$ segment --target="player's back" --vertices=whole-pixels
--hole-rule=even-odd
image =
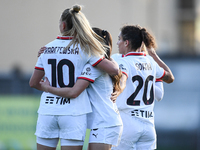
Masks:
[[[84,66],[90,59],[87,55],[83,53],[79,45],[74,47],[73,45],[66,49],[67,45],[72,41],[70,37],[58,37],[57,39],[51,42],[46,45],[46,49],[43,54],[39,58],[36,67],[43,67],[46,76],[50,82],[51,86],[60,88],[65,87],[71,87],[74,85]],[[38,112],[43,114],[66,115],[76,115],[91,112],[91,109],[88,96],[85,89],[78,97],[73,99],[67,98],[63,98],[53,94],[44,92],[41,97],[40,107]]]
[[[70,38],[64,38],[62,39],[57,39],[53,41],[46,45],[46,49],[42,55],[41,57],[43,65],[44,65],[45,75],[49,80],[51,85],[55,87],[72,87],[74,84],[78,75],[80,75],[81,71],[86,63],[87,63],[88,58],[82,53],[82,51],[79,46],[77,46],[73,47],[73,45],[68,48],[65,47],[71,42]]]
[[[122,59],[120,59],[118,63],[123,73],[127,75],[127,79],[126,86],[124,90],[118,97],[116,102],[119,109],[124,111],[128,113],[134,113],[131,115],[145,116],[146,114],[146,118],[148,118],[152,115],[153,111],[154,103],[154,95],[155,79],[162,76],[164,71],[158,67],[157,63],[150,57],[146,57],[143,53],[129,53]]]
[[[82,75],[78,78],[81,79],[87,80],[91,82],[92,82],[87,89],[89,97],[92,107],[92,113],[87,114],[88,128],[90,129],[108,127],[121,125],[121,119],[119,115],[115,110],[114,104],[113,103],[110,98],[113,91],[113,85],[111,77],[105,72],[97,68],[93,67],[89,64],[88,65],[87,63],[82,72]]]

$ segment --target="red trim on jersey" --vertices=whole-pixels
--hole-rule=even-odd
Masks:
[[[165,69],[164,72],[162,76],[163,77],[161,77],[157,79],[162,79],[163,78],[165,74]]]
[[[96,62],[96,63],[92,65],[94,67],[100,63],[105,57],[104,57],[100,59]]]
[[[74,38],[71,36],[57,36],[57,39],[68,40],[70,40]]]
[[[35,67],[35,69],[44,71],[44,68],[39,67]]]
[[[122,53],[122,57],[125,57],[124,53],[123,55]]]
[[[142,53],[136,52],[131,52],[127,54],[126,53],[125,57],[128,56],[144,56],[144,53],[140,52]]]
[[[78,79],[81,79],[86,80],[93,83],[94,81],[94,80],[84,77],[78,77]]]
[[[159,79],[156,79],[156,82],[162,82],[164,80]]]
[[[122,71],[122,73],[126,75],[128,79],[128,74],[127,73]]]

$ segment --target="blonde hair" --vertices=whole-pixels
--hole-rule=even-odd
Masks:
[[[81,10],[81,6],[77,5],[76,5],[69,9],[64,10],[64,11],[61,16],[61,21],[66,23],[66,28],[62,34],[62,35],[67,36],[72,36],[74,37],[67,47],[67,48],[71,46],[72,45],[74,46],[80,44],[81,49],[90,56],[91,54],[97,56],[104,55],[105,53],[105,46],[103,38],[99,37],[92,29],[88,21],[85,16],[80,10]]]

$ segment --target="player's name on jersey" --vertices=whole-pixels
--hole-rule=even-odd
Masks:
[[[70,98],[66,98],[55,96],[57,97],[51,96],[46,96],[46,99],[45,104],[53,104],[64,105],[68,103],[69,105],[70,103]]]
[[[48,47],[44,50],[44,54],[77,54],[75,55],[79,54],[79,48],[78,47],[74,48],[68,47],[69,48],[63,47]]]
[[[152,70],[151,64],[149,63],[135,63],[135,65],[138,71],[139,70]]]
[[[149,118],[153,117],[153,112],[149,111],[139,110],[135,110],[131,111],[131,116],[133,116],[145,118]]]

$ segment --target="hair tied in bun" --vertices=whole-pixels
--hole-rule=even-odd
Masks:
[[[102,35],[105,36],[107,31],[106,30],[102,30]]]
[[[77,5],[76,5],[74,6],[73,7],[73,11],[77,13],[81,10],[81,6]]]
[[[144,28],[142,28],[141,31],[146,32],[146,29]]]

